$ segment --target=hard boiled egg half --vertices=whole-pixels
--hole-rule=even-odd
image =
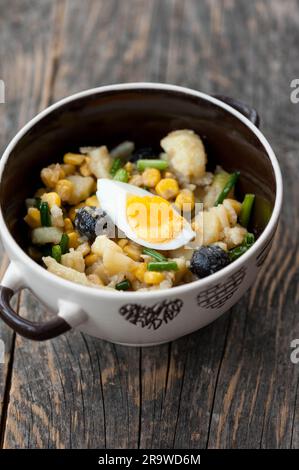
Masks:
[[[97,196],[99,200],[101,208],[105,211],[117,228],[121,230],[127,238],[145,247],[160,250],[173,250],[182,247],[195,237],[195,234],[187,220],[180,215],[166,199],[162,198],[136,186],[121,182],[103,178],[98,180],[97,187]]]

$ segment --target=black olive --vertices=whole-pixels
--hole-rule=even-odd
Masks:
[[[74,220],[75,227],[81,236],[86,236],[89,241],[94,241],[97,235],[103,234],[107,232],[108,226],[110,220],[107,215],[102,209],[93,207],[86,206],[79,209],[76,213],[75,222]]]
[[[131,156],[129,160],[129,161],[134,162],[135,162],[141,159],[156,159],[158,158],[157,153],[153,148],[149,147],[145,147],[143,148],[137,149]]]
[[[230,259],[228,253],[216,245],[210,245],[212,246],[202,247],[199,249],[195,250],[192,256],[190,264],[190,269],[193,274],[200,278],[205,277],[218,271],[226,266],[230,263]]]

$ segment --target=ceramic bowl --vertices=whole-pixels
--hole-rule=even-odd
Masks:
[[[167,342],[192,332],[207,325],[233,306],[256,279],[258,272],[268,253],[276,230],[282,202],[282,183],[280,169],[272,148],[258,128],[258,115],[254,110],[231,98],[210,96],[204,93],[172,85],[148,83],[135,83],[99,87],[70,96],[47,108],[22,128],[10,143],[2,156],[0,168],[0,232],[10,263],[0,287],[0,306],[2,319],[18,333],[31,339],[42,340],[52,338],[73,328],[102,339],[122,344],[144,346]],[[221,164],[227,171],[240,170],[241,174],[237,189],[240,198],[247,192],[254,192],[257,196],[251,227],[258,236],[256,243],[244,255],[228,266],[209,277],[170,289],[145,292],[124,292],[99,290],[75,284],[52,274],[32,260],[25,252],[27,240],[23,219],[25,198],[30,196],[36,187],[41,168],[57,160],[67,151],[76,151],[79,146],[104,144],[112,146],[124,140],[132,140],[138,145],[158,145],[161,138],[171,131],[180,128],[191,128],[204,139],[210,166]],[[53,319],[41,323],[36,323],[20,317],[11,307],[10,300],[15,291],[28,287],[53,314]]]

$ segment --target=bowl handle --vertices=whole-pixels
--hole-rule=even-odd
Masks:
[[[260,119],[259,115],[255,109],[244,103],[240,101],[233,98],[222,95],[216,94],[212,96],[220,100],[232,107],[238,111],[251,121],[256,127],[260,127]]]
[[[59,311],[56,317],[45,322],[34,322],[21,317],[14,310],[10,304],[10,300],[15,293],[23,288],[22,281],[18,271],[14,265],[14,263],[10,263],[4,278],[0,287],[0,318],[16,332],[22,336],[32,340],[41,341],[56,337],[68,331],[73,327],[81,323],[86,319],[86,315],[81,310],[79,306],[68,301],[60,300],[58,302]]]

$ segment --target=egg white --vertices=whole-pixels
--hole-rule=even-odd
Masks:
[[[144,196],[153,196],[153,194],[136,186],[121,182],[103,178],[97,180],[97,197],[100,203],[101,208],[106,212],[114,224],[131,240],[145,247],[160,250],[174,250],[187,244],[192,239],[195,237],[195,233],[192,229],[189,223],[185,220],[184,227],[177,237],[167,242],[157,243],[151,243],[138,237],[134,231],[130,226],[126,216],[127,198],[129,195]]]

